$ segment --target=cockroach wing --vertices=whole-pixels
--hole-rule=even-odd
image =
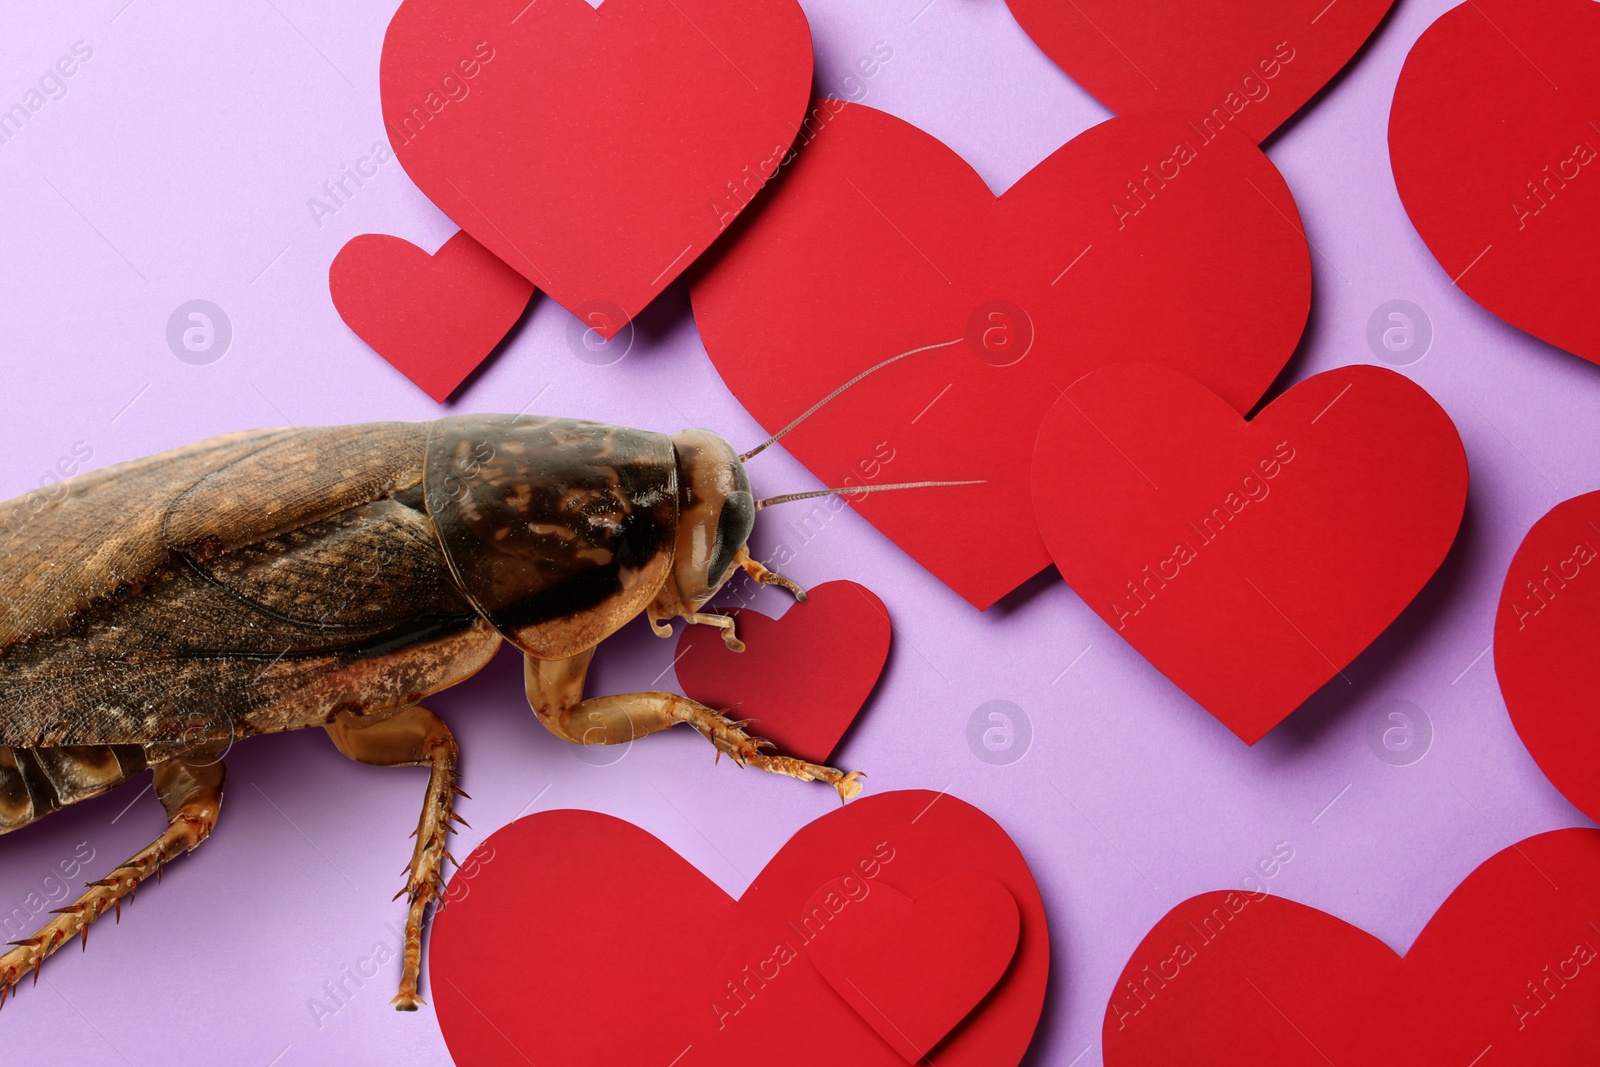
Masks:
[[[199,558],[226,552],[420,483],[428,424],[389,422],[299,429],[208,474],[173,500],[163,523],[163,539],[175,550]]]
[[[427,424],[387,423],[323,428],[259,430],[221,436],[183,448],[93,471],[0,505],[0,590],[0,647],[58,632],[93,603],[130,596],[175,552],[205,558],[418,483]]]
[[[535,416],[467,415],[435,422],[428,445],[424,486],[427,507],[459,586],[503,636],[537,659],[564,659],[590,648],[639,613],[654,599],[670,572],[676,537],[678,482],[674,446],[666,435],[593,422]]]
[[[128,595],[170,555],[160,529],[174,499],[205,476],[293,433],[288,430],[263,430],[220,436],[181,449],[104,468],[0,504],[0,541],[4,546],[0,569],[0,648],[60,630],[79,612],[96,602]]]
[[[412,702],[480,666],[499,640],[456,590],[426,514],[388,494],[418,488],[426,426],[380,425],[241,434],[88,475],[38,520],[0,570],[34,595],[5,618],[15,636],[0,652],[0,746],[27,747],[91,744],[193,745],[326,721],[340,711],[371,711]],[[53,554],[46,527],[62,538]]]

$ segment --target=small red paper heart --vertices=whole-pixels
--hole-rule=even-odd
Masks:
[[[1442,562],[1456,535],[1464,510],[1468,471],[1463,447],[1451,419],[1421,388],[1394,371],[1360,365],[1329,371],[1297,384],[1248,423],[1219,396],[1171,369],[1149,364],[1125,364],[1092,372],[1065,391],[1040,430],[1033,474],[1034,500],[1042,534],[1059,571],[1090,607],[1149,661],[1250,745],[1354,659],[1407,605]]]
[[[1477,303],[1508,323],[1586,359],[1600,363],[1600,320],[1593,298],[1600,285],[1600,89],[1600,6],[1588,0],[1474,0],[1445,13],[1417,40],[1399,75],[1390,117],[1389,146],[1396,187],[1414,227],[1450,278]]]
[[[387,28],[379,77],[384,117],[396,156],[418,187],[461,227],[607,339],[612,336],[712,243],[776,170],[802,123],[813,74],[808,23],[796,0],[607,0],[597,10],[584,0],[479,0],[404,0]]]
[[[1446,899],[1403,958],[1370,934],[1316,909],[1262,893],[1214,892],[1191,898],[1169,912],[1139,944],[1115,986],[1103,1023],[1102,1044],[1106,1067],[1220,1067],[1265,1061],[1286,1067],[1405,1065],[1409,1067],[1549,1067],[1595,1063],[1600,1037],[1600,830],[1567,828],[1528,838],[1487,859]]]
[[[997,199],[971,168],[943,144],[909,124],[868,107],[824,100],[796,162],[692,289],[695,316],[708,351],[729,388],[764,426],[776,431],[851,377],[902,351],[955,339],[961,342],[908,357],[860,382],[783,438],[783,445],[829,486],[925,480],[982,480],[982,485],[878,494],[851,505],[954,590],[983,609],[1049,564],[1028,505],[1027,471],[1039,422],[1061,386],[1108,362],[1159,359],[1205,382],[1243,410],[1260,398],[1298,343],[1310,302],[1309,256],[1292,198],[1270,159],[1231,130],[1209,140],[1172,115],[1117,118],[1090,129],[1047,158]]]
[[[329,283],[334,306],[354,333],[440,404],[482,363],[516,323],[533,295],[533,286],[462,231],[431,255],[406,240],[388,235],[363,234],[344,244],[330,266]]]
[[[1394,0],[1233,0],[1200,4],[1187,0],[1070,0],[1006,0],[1017,21],[1046,54],[1082,86],[1118,114],[1168,108],[1220,128],[1234,125],[1258,144],[1297,111],[1346,65],[1383,19]]]
[[[1015,901],[1001,884],[990,878],[959,875],[938,883],[914,899],[885,884],[853,903],[848,885],[836,880],[818,889],[806,906],[806,914],[837,914],[837,924],[826,938],[817,938],[806,947],[811,959],[828,984],[909,1063],[918,1065],[1002,978],[1016,951],[1020,920]]]
[[[892,630],[884,603],[870,590],[851,581],[833,581],[809,590],[807,602],[794,605],[777,621],[747,608],[730,611],[746,649],[742,654],[728,650],[717,630],[699,625],[686,628],[680,638],[675,670],[686,695],[714,708],[732,708],[735,719],[754,718],[753,732],[774,742],[779,753],[825,764],[878,682],[888,656]]]
[[[1514,556],[1502,590],[1493,643],[1496,672],[1513,724],[1528,750],[1557,789],[1590,818],[1600,819],[1600,646],[1600,491],[1564,501],[1535,523]]]
[[[451,903],[434,919],[430,949],[431,995],[448,1048],[459,1067],[691,1063],[713,1067],[815,1067],[820,1058],[865,1067],[896,1067],[905,1061],[820,975],[810,951],[828,941],[867,937],[893,915],[870,905],[885,890],[919,898],[953,877],[992,879],[1009,895],[1021,920],[1011,965],[979,1007],[960,1022],[933,1053],[940,1067],[1005,1067],[1021,1060],[1039,1019],[1049,968],[1049,941],[1042,901],[1024,860],[1004,831],[980,811],[949,795],[911,791],[868,795],[809,824],[791,839],[736,901],[653,836],[612,816],[573,810],[536,813],[495,832],[469,856],[452,882]],[[839,909],[807,910],[817,886],[836,879],[847,892]],[[470,892],[452,888],[470,877]],[[987,926],[976,915],[969,930]]]

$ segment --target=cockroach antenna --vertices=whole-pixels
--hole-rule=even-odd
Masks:
[[[883,361],[863,371],[824,397],[761,444],[739,456],[740,462],[746,462],[783,437],[824,406],[853,386],[874,373],[912,355],[961,343],[966,338],[958,338],[953,340],[919,347],[899,354]],[[932,484],[964,484],[960,483],[927,483]]]
[[[766,507],[787,502],[834,495],[847,495],[919,488],[959,486],[984,484],[983,479],[969,481],[930,481],[884,485],[835,488],[779,495],[754,502],[754,509],[758,511]]]

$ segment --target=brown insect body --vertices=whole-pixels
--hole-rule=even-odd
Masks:
[[[419,701],[474,674],[507,639],[526,655],[529,700],[543,725],[572,742],[616,743],[687,721],[736,761],[835,786],[845,798],[860,791],[853,775],[774,755],[720,713],[668,692],[582,699],[583,679],[595,646],[643,610],[659,630],[670,616],[719,625],[730,647],[739,647],[729,619],[697,612],[738,566],[760,580],[792,586],[751,559],[745,547],[756,511],[741,460],[721,438],[704,430],[666,435],[577,420],[471,414],[422,424],[387,423],[237,433],[80,476],[43,506],[37,493],[9,503],[0,616],[0,834],[109,789],[149,765],[170,820],[167,832],[0,960],[0,1004],[11,985],[177,854],[198,844],[214,826],[222,792],[221,751],[242,736],[319,726],[354,760],[385,765],[429,765],[433,773],[413,855],[406,960],[397,1007],[415,1008],[423,911],[438,890],[456,775],[451,733]]]
[[[566,659],[590,647],[653,603],[671,570],[679,515],[678,470],[672,440],[662,434],[564,420],[520,420],[469,417],[437,423],[428,447],[425,488],[427,508],[457,584],[485,618],[527,653],[543,659]]]

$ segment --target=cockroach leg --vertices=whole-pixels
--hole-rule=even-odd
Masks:
[[[31,969],[36,975],[44,959],[73,938],[81,936],[86,944],[88,927],[109,909],[115,909],[120,919],[120,905],[124,897],[131,899],[137,888],[173,858],[198,846],[215,828],[222,797],[225,768],[213,752],[189,752],[154,764],[154,790],[167,812],[169,824],[165,831],[151,844],[100,881],[89,883],[87,890],[74,903],[57,910],[56,917],[33,936],[13,943],[16,947],[0,957],[0,1005],[11,988]]]
[[[860,794],[860,772],[845,773],[836,769],[762,751],[772,743],[748,735],[742,722],[733,721],[723,713],[675,693],[649,692],[583,699],[582,694],[586,672],[593,650],[567,660],[543,661],[525,656],[525,681],[528,700],[540,720],[551,732],[568,741],[583,744],[619,744],[687,722],[741,766],[748,765],[807,781],[824,781],[834,787],[844,801]]]
[[[734,560],[735,565],[743,569],[750,578],[758,583],[777,585],[787,590],[793,594],[797,602],[805,602],[807,598],[806,591],[792,580],[773,572],[749,555],[748,546],[740,549]]]
[[[683,615],[687,622],[694,624],[710,625],[719,628],[726,647],[733,652],[743,652],[746,648],[736,634],[736,621],[728,616],[697,612]]]
[[[747,765],[806,781],[821,780],[833,786],[843,802],[855,798],[862,790],[859,780],[865,776],[859,772],[844,773],[836,769],[785,756],[764,752],[762,748],[772,748],[771,742],[750,736],[743,728],[747,723],[730,720],[725,714],[686,698],[670,694],[647,694],[630,697],[600,698],[621,701],[667,696],[671,703],[668,713],[677,721],[687,722],[715,745],[720,752],[728,754],[742,766]]]
[[[457,779],[458,746],[447,725],[432,712],[419,704],[377,721],[345,715],[326,728],[337,749],[355,761],[380,766],[429,766],[430,775],[426,798],[418,825],[407,885],[395,896],[406,895],[409,900],[402,975],[398,995],[390,1002],[397,1010],[416,1011],[424,1002],[418,993],[424,919],[429,903],[441,897],[443,882],[443,867],[452,820],[465,822],[451,810]]]

